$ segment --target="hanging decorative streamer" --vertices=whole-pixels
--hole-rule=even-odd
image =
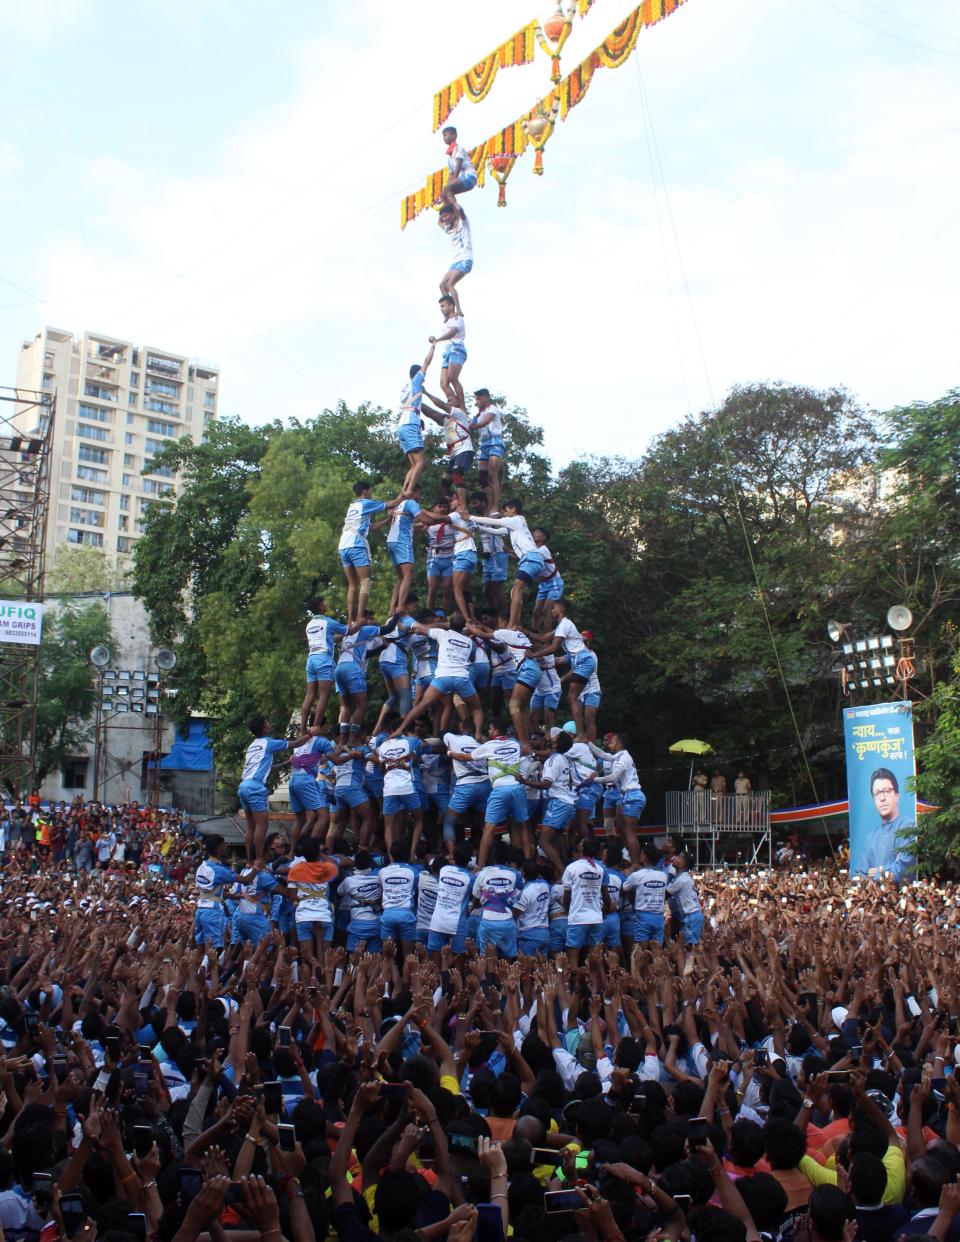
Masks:
[[[585,17],[596,0],[570,0],[568,11],[564,16],[561,0],[557,14],[546,21],[541,28],[536,20],[530,22],[470,69],[436,93],[433,100],[433,129],[438,131],[464,97],[475,104],[484,99],[490,91],[499,69],[525,65],[534,62],[537,41],[545,53],[553,59],[553,82],[560,82],[559,57],[562,46],[569,34],[573,16]],[[553,25],[558,19],[564,29]],[[555,45],[552,49],[547,40]]]
[[[535,59],[537,22],[533,21],[517,32],[477,64],[436,93],[433,102],[433,129],[438,131],[464,96],[473,103],[480,102],[489,93],[499,69],[529,64]]]
[[[583,61],[528,113],[481,143],[470,153],[478,178],[478,185],[484,186],[487,165],[500,188],[498,206],[506,206],[505,183],[517,161],[530,144],[537,151],[533,173],[543,174],[542,151],[555,129],[556,120],[566,120],[568,113],[583,100],[599,68],[618,68],[625,64],[634,50],[641,30],[659,22],[677,10],[686,0],[642,0],[641,4],[619,25]],[[401,200],[401,228],[440,200],[449,170],[445,168],[428,175],[424,186]],[[594,0],[578,0],[580,16],[587,11]]]

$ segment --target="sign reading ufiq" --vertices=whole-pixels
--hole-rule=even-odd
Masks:
[[[0,600],[0,643],[15,643],[33,645],[39,645],[41,641],[41,632],[43,605],[35,602],[25,602],[21,600]]]

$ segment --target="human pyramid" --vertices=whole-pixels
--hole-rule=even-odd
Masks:
[[[521,497],[500,498],[505,451],[501,413],[486,387],[475,390],[475,413],[468,412],[461,379],[467,357],[463,311],[457,287],[473,267],[471,229],[458,197],[476,186],[476,172],[453,127],[443,130],[450,170],[438,221],[453,243],[453,262],[440,283],[443,326],[421,364],[412,365],[401,399],[396,432],[409,466],[399,495],[375,500],[369,479],[355,481],[338,548],[347,584],[347,622],[333,618],[323,597],[308,600],[306,690],[295,740],[270,738],[268,721],[255,717],[238,795],[246,817],[248,862],[263,860],[268,818],[266,779],[276,753],[293,748],[289,795],[296,822],[290,850],[329,855],[341,848],[349,828],[360,853],[383,851],[395,862],[431,857],[452,866],[459,851],[485,875],[492,856],[512,892],[521,876],[506,863],[528,864],[531,879],[560,881],[578,851],[594,878],[597,921],[602,921],[601,902],[624,882],[623,858],[636,873],[660,862],[655,849],[638,841],[637,824],[646,802],[624,734],[608,733],[597,746],[597,718],[601,691],[591,633],[574,622],[546,527],[529,525]],[[371,567],[370,534],[382,526],[396,576],[386,620],[381,624],[368,607]],[[447,447],[440,494],[425,505],[420,480],[426,464],[423,418],[439,423]],[[368,660],[376,652],[387,699],[368,731]],[[422,604],[414,590],[415,534],[426,533],[426,596]],[[426,390],[426,378],[438,345],[442,345],[441,398]],[[604,846],[593,834],[601,801],[609,866],[597,863]],[[340,703],[335,737],[325,718],[334,688]],[[560,729],[554,724],[565,682],[570,718]],[[661,868],[654,883],[662,922],[665,876]],[[505,589],[511,553],[517,564],[508,600]],[[475,434],[479,437],[477,478],[471,489]],[[534,597],[530,626],[523,624],[528,595]],[[512,925],[512,898],[498,897]],[[473,590],[480,560],[482,599]],[[562,890],[554,918],[566,914]]]

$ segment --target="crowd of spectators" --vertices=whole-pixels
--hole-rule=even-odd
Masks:
[[[132,802],[110,805],[76,796],[72,801],[46,802],[35,789],[27,799],[16,798],[0,807],[0,853],[8,864],[13,860],[19,868],[35,871],[61,867],[81,873],[109,869],[146,870],[183,882],[192,860],[192,849],[183,848],[196,838],[190,817],[180,811]]]
[[[295,934],[273,930],[258,943],[195,944],[192,863],[203,854],[178,817],[76,804],[47,810],[63,835],[40,844],[33,816],[9,809],[0,928],[0,1219],[5,1238],[186,1242],[301,1242],[432,1239],[551,1242],[569,1238],[730,1242],[808,1237],[813,1242],[892,1242],[904,1236],[960,1239],[960,1061],[957,889],[941,883],[851,885],[837,870],[697,874],[705,919],[702,943],[589,949],[577,965],[565,951],[507,961],[492,944],[481,954],[472,941],[432,957],[421,943],[406,955],[389,939],[378,953],[346,949],[340,929],[322,958],[301,956]],[[81,867],[76,843],[124,838],[124,855]],[[143,837],[138,866],[130,866],[129,838]],[[164,868],[149,861],[169,836]]]

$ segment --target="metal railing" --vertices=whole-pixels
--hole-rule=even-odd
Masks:
[[[692,789],[684,791],[669,791],[666,795],[666,818],[668,830],[690,843],[697,866],[743,866],[763,861],[770,866],[772,862],[772,840],[770,826],[770,791],[739,795],[715,794],[709,790]]]

